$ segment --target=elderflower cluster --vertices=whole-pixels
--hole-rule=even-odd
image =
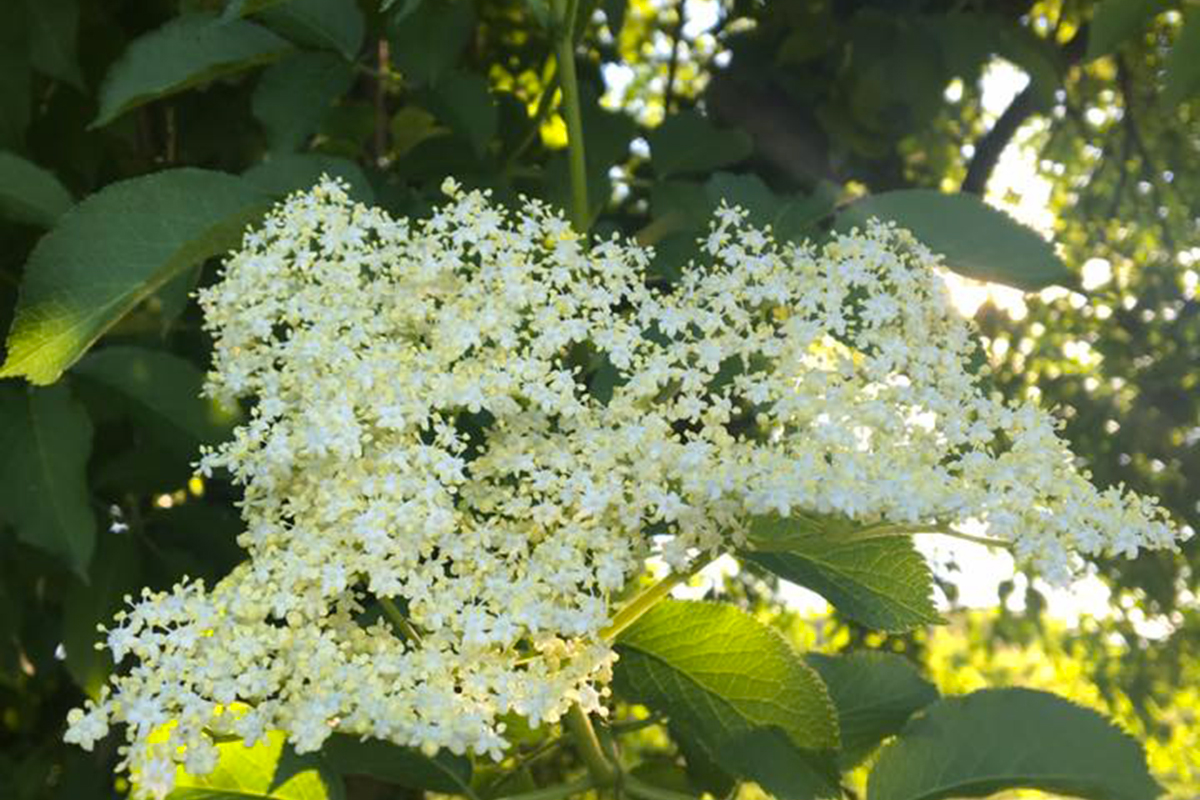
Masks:
[[[282,728],[299,752],[316,750],[335,731],[420,747],[498,756],[505,746],[503,714],[554,722],[573,704],[601,712],[614,657],[604,638],[616,595],[652,553],[683,570],[697,555],[745,545],[750,520],[759,515],[820,515],[897,532],[948,529],[969,522],[1012,544],[1019,558],[1054,579],[1068,578],[1077,557],[1173,546],[1173,532],[1155,503],[1114,488],[1099,492],[1077,471],[1051,417],[1031,405],[1009,405],[982,392],[968,367],[975,348],[968,325],[950,310],[934,256],[907,232],[878,222],[817,247],[781,245],[730,207],[719,209],[702,248],[705,256],[669,294],[646,285],[651,251],[617,239],[589,243],[546,206],[533,200],[510,213],[448,181],[449,202],[425,221],[402,220],[349,201],[342,185],[328,180],[285,201],[226,263],[221,281],[200,295],[216,350],[206,391],[217,398],[252,402],[249,419],[231,441],[202,455],[201,472],[224,468],[244,487],[242,544],[250,559],[212,589],[187,581],[166,594],[144,594],[106,634],[114,659],[131,661],[97,702],[72,712],[67,739],[89,748],[115,722],[127,725],[126,764],[144,791],[161,796],[171,788],[176,761],[198,775],[213,769],[216,755],[203,730],[218,723],[251,743]],[[408,619],[395,626],[379,602]]]

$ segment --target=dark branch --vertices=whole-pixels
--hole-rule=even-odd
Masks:
[[[997,120],[991,129],[978,141],[965,178],[961,187],[961,192],[982,195],[1003,151],[1022,124],[1033,114],[1037,107],[1037,101],[1032,81],[1014,99]]]

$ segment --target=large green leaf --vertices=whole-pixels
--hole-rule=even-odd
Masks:
[[[268,734],[266,740],[248,748],[240,741],[218,744],[220,758],[217,769],[203,777],[190,776],[180,765],[176,774],[176,788],[168,795],[167,800],[340,800],[344,794],[340,777],[321,766],[318,759],[298,757],[286,746],[285,735],[277,730]]]
[[[1148,772],[1142,747],[1098,714],[1050,693],[1012,688],[980,691],[938,701],[908,723],[896,740],[882,751],[869,777],[867,800],[935,800],[952,797],[983,797],[1006,789],[1029,788],[1099,800],[1150,800],[1162,792]]]
[[[822,681],[777,633],[738,608],[724,604],[664,600],[619,636],[616,647],[620,656],[614,676],[617,689],[628,700],[644,704],[670,717],[673,729],[688,738],[722,769],[755,780],[777,796],[791,798],[826,796],[837,782],[826,753],[838,746],[837,716]]]
[[[73,398],[65,384],[44,389],[0,385],[0,506],[22,540],[63,558],[81,576],[85,575],[95,545],[96,521],[90,508],[85,468],[91,449],[92,425],[83,407]]]
[[[226,412],[210,400],[200,397],[203,381],[203,372],[188,360],[168,352],[133,346],[114,346],[101,349],[88,355],[73,368],[72,374],[84,376],[132,399],[137,405],[163,422],[183,431],[196,443],[216,443],[227,436],[236,417],[233,412]]]
[[[808,663],[819,673],[827,687],[837,709],[841,739],[839,763],[843,770],[851,769],[872,752],[886,737],[896,734],[913,714],[939,698],[937,689],[919,675],[908,660],[892,653],[864,651],[842,656],[834,656],[812,653],[805,656]]]
[[[327,764],[334,770],[343,774],[368,776],[385,782],[416,789],[423,789],[448,794],[464,794],[470,785],[473,769],[469,759],[443,751],[433,758],[426,757],[418,750],[404,747],[378,740],[361,741],[356,737],[335,733],[324,745],[321,752]]]
[[[942,622],[931,601],[932,580],[928,566],[908,537],[883,537],[848,540],[836,531],[805,536],[807,523],[798,523],[798,534],[778,541],[787,542],[769,552],[753,551],[742,552],[742,557],[787,580],[821,594],[844,615],[876,630],[900,632],[923,625]]]
[[[1175,39],[1172,49],[1166,59],[1164,84],[1162,94],[1162,102],[1168,106],[1173,106],[1186,99],[1200,88],[1200,10],[1192,6],[1186,10],[1182,27]]]
[[[348,60],[354,59],[362,45],[364,33],[364,21],[362,13],[354,0],[291,0],[286,3],[270,7],[261,13],[260,18],[264,23],[300,44],[332,49]]]
[[[68,82],[80,89],[84,88],[77,55],[77,38],[79,18],[78,0],[25,0],[29,38],[29,46],[31,63],[35,69],[51,77]]]
[[[264,71],[255,89],[252,100],[252,113],[265,127],[270,148],[277,151],[291,151],[300,148],[315,131],[335,101],[349,89],[354,77],[352,67],[339,57],[325,52],[301,52],[273,64]]]
[[[212,15],[196,13],[179,17],[131,42],[123,54],[108,70],[99,93],[99,113],[92,126],[106,125],[130,109],[211,81],[216,78],[240,72],[275,60],[290,50],[291,45],[268,29],[243,19],[219,20]]]
[[[1088,32],[1087,59],[1093,59],[1111,53],[1120,45],[1146,28],[1149,20],[1167,6],[1164,0],[1102,0],[1096,6]]]
[[[98,543],[98,551],[88,572],[88,583],[75,582],[67,590],[63,598],[62,636],[67,670],[80,688],[89,696],[96,697],[113,669],[112,655],[106,650],[97,650],[95,645],[99,638],[97,623],[108,623],[115,612],[119,610],[126,595],[136,593],[144,583],[141,578],[140,560],[136,542],[129,531],[102,533]]]
[[[698,112],[688,111],[669,117],[647,137],[650,145],[652,165],[660,179],[683,173],[706,172],[741,161],[753,151],[753,142],[747,133],[737,129],[720,129]]]
[[[911,232],[934,252],[942,254],[949,269],[972,278],[999,282],[1032,291],[1054,284],[1071,282],[1073,278],[1056,254],[1052,246],[1034,231],[1018,223],[1005,213],[989,206],[975,196],[966,194],[946,194],[933,190],[913,189],[888,192],[865,197],[845,208],[838,216],[837,227],[842,230],[862,225],[871,217],[894,221]]]
[[[23,148],[26,128],[30,120],[32,101],[32,78],[30,44],[27,27],[25,4],[9,0],[0,4],[0,148]]]
[[[52,173],[18,156],[5,152],[0,152],[0,215],[17,221],[50,228],[56,221],[72,204],[72,197]]]
[[[487,79],[481,75],[453,70],[439,81],[436,91],[429,92],[427,100],[429,109],[442,121],[470,143],[476,154],[481,156],[485,153],[488,144],[496,133],[499,118],[496,104],[490,92]]]
[[[456,64],[471,35],[475,20],[473,3],[450,0],[426,0],[412,14],[392,15],[388,24],[392,59],[406,77],[423,84],[433,84]]]
[[[50,383],[81,356],[91,344],[128,311],[183,270],[225,250],[237,242],[243,227],[263,211],[268,199],[242,179],[222,173],[187,168],[162,172],[113,184],[86,199],[62,217],[57,226],[38,242],[27,265],[13,326],[8,339],[8,358],[0,370],[0,377],[23,375],[38,384]]]

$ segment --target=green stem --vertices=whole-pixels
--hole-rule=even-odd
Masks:
[[[497,800],[564,800],[575,795],[581,794],[591,789],[596,788],[596,784],[590,776],[585,776],[572,782],[533,791],[506,796]]]
[[[939,534],[986,546],[1012,549],[1012,543],[1005,540],[968,534],[955,530],[947,525],[937,524],[918,525],[873,525],[850,533],[843,537],[838,537],[842,541],[860,541],[872,539],[914,535],[919,534]]]
[[[699,559],[689,571],[672,573],[635,597],[614,616],[612,622],[600,632],[602,638],[609,641],[613,640],[663,598],[676,586],[684,582],[700,571],[709,562]]]
[[[573,741],[576,750],[585,763],[595,787],[604,788],[612,786],[617,782],[618,772],[614,765],[604,753],[597,735],[586,712],[577,705],[572,705],[563,722]]]
[[[575,63],[573,30],[574,24],[573,16],[577,5],[574,1],[568,5],[566,0],[553,0],[553,6],[558,25],[556,33],[555,52],[558,64],[559,82],[563,97],[563,111],[568,133],[568,160],[571,191],[571,221],[577,232],[585,232],[589,226],[589,219],[585,153],[579,91]]]
[[[393,624],[403,636],[414,644],[418,645],[422,642],[420,635],[390,598],[380,597],[378,600],[381,606]]]

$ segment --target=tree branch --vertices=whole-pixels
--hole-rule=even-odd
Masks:
[[[1036,97],[1033,82],[1031,82],[1017,95],[997,120],[991,129],[978,141],[966,175],[960,188],[961,192],[982,195],[1003,151],[1021,126],[1036,110]]]

